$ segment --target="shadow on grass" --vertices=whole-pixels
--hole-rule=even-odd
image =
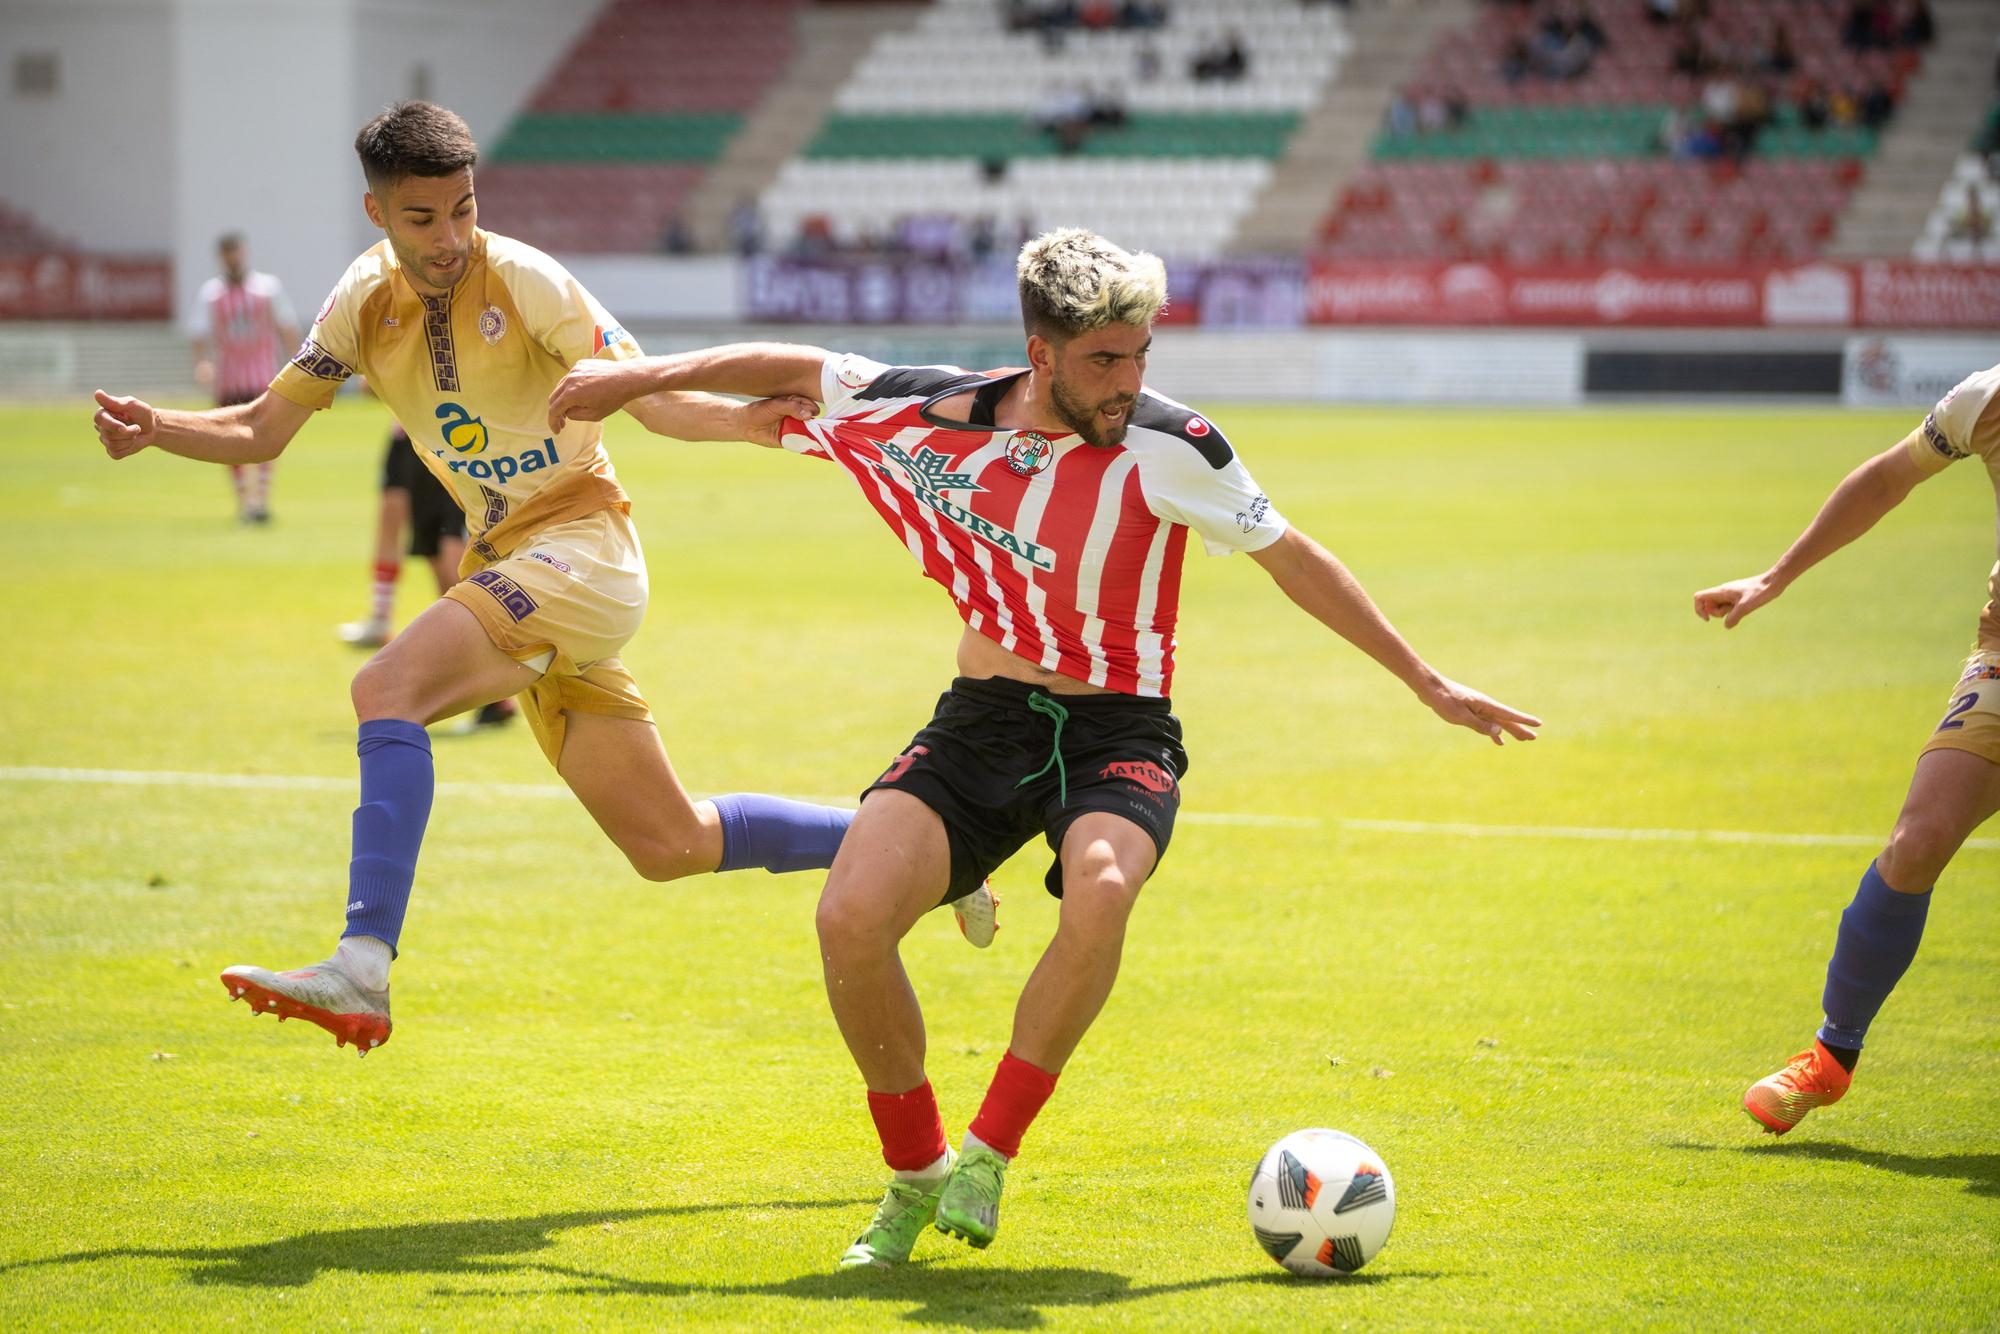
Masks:
[[[914,1324],[1003,1329],[1034,1329],[1045,1325],[1050,1308],[1093,1308],[1125,1302],[1226,1287],[1269,1288],[1327,1292],[1446,1277],[1443,1273],[1407,1271],[1355,1275],[1331,1281],[1305,1280],[1271,1268],[1163,1283],[1138,1283],[1124,1274],[1061,1266],[1009,1269],[975,1265],[940,1265],[919,1261],[898,1268],[816,1273],[764,1284],[735,1284],[643,1279],[558,1266],[534,1266],[539,1272],[566,1276],[575,1282],[535,1292],[543,1296],[634,1296],[641,1297],[740,1296],[835,1302],[873,1301],[916,1304],[898,1318]],[[522,1292],[455,1291],[440,1296],[514,1298]]]
[[[194,1284],[254,1287],[299,1287],[330,1271],[384,1275],[413,1274],[491,1274],[538,1268],[531,1257],[552,1247],[559,1232],[632,1220],[713,1213],[850,1208],[871,1202],[864,1199],[693,1204],[644,1208],[587,1210],[513,1218],[414,1223],[313,1232],[271,1241],[237,1246],[165,1248],[119,1247],[69,1253],[0,1265],[0,1274],[37,1267],[67,1266],[121,1258],[172,1259],[190,1264],[186,1280]]]
[[[1834,1141],[1810,1140],[1782,1140],[1768,1143],[1728,1146],[1675,1142],[1668,1146],[1686,1150],[1735,1152],[1753,1156],[1769,1156],[1855,1163],[1908,1176],[1964,1180],[1968,1194],[2000,1198],[2000,1153],[1976,1153],[1924,1155],[1877,1151]]]
[[[544,1258],[563,1231],[635,1220],[708,1214],[851,1209],[870,1203],[864,1199],[819,1200],[717,1203],[565,1212],[510,1218],[415,1223],[312,1232],[272,1241],[225,1247],[116,1247],[72,1252],[0,1265],[0,1274],[129,1258],[174,1260],[189,1266],[183,1278],[191,1284],[262,1288],[301,1288],[325,1273],[552,1278],[553,1286],[439,1287],[436,1295],[462,1300],[514,1300],[524,1296],[753,1297],[832,1302],[872,1301],[913,1306],[898,1315],[906,1323],[1031,1330],[1045,1324],[1050,1308],[1084,1308],[1231,1286],[1325,1292],[1445,1277],[1435,1272],[1373,1273],[1318,1284],[1272,1269],[1149,1284],[1112,1272],[1060,1266],[1019,1269],[919,1262],[897,1269],[815,1273],[757,1285],[637,1278],[561,1265]]]

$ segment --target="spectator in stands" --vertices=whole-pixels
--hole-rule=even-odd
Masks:
[[[1127,0],[1120,8],[1118,20],[1119,27],[1131,30],[1153,30],[1165,27],[1168,21],[1167,5],[1161,0]]]
[[[1858,114],[1861,123],[1870,129],[1879,131],[1890,120],[1894,110],[1894,94],[1884,81],[1878,77],[1871,80],[1858,99]]]
[[[1077,7],[1077,22],[1079,27],[1087,31],[1101,31],[1108,30],[1117,25],[1119,18],[1119,6],[1115,0],[1081,0]]]
[[[1907,12],[1900,29],[1899,40],[1903,47],[1912,49],[1928,47],[1935,39],[1935,22],[1928,0],[1914,0]]]
[[[966,229],[965,238],[966,251],[970,258],[976,262],[985,260],[993,256],[998,246],[998,222],[992,213],[983,213],[974,218]]]
[[[1508,40],[1501,53],[1499,72],[1504,82],[1511,86],[1520,83],[1532,69],[1532,54],[1526,40],[1517,34]]]
[[[1249,64],[1241,33],[1231,30],[1217,41],[1197,52],[1192,62],[1191,72],[1196,81],[1240,81],[1248,73]]]
[[[1663,27],[1675,22],[1679,16],[1679,0],[1644,0],[1644,12],[1646,20],[1654,26]]]
[[[741,195],[727,218],[731,249],[740,256],[749,257],[760,253],[764,247],[764,221],[754,195]]]
[[[1716,63],[1705,47],[1698,31],[1691,25],[1684,28],[1674,50],[1671,61],[1671,68],[1674,73],[1690,78],[1702,78],[1712,70]]]
[[[1580,17],[1550,12],[1538,26],[1530,51],[1535,72],[1548,79],[1564,81],[1580,78],[1587,72],[1599,49],[1602,39],[1601,29],[1596,29],[1597,41],[1593,40]]]
[[[1841,30],[1843,45],[1854,51],[1877,49],[1885,45],[1886,30],[1894,22],[1887,13],[1886,7],[1877,0],[1853,0],[1843,21]]]
[[[685,255],[693,253],[695,249],[694,237],[683,213],[676,212],[668,218],[661,236],[660,245],[662,252],[673,255]]]
[[[1049,89],[1033,118],[1036,128],[1049,135],[1060,153],[1074,153],[1081,148],[1093,120],[1093,99],[1088,90],[1081,85],[1053,84]]]
[[[1971,258],[1983,258],[1990,242],[1995,238],[1995,217],[1984,205],[1976,182],[1966,182],[1963,205],[1953,213],[1948,224],[1948,236],[1950,240],[1968,242],[1971,248]]]
[[[1390,137],[1403,138],[1414,135],[1419,127],[1415,102],[1406,91],[1399,89],[1392,96],[1385,115],[1385,128]]]
[[[1816,132],[1825,129],[1830,116],[1830,105],[1825,83],[1815,78],[1806,78],[1800,85],[1795,97],[1799,119],[1809,129]]]
[[[1779,75],[1790,75],[1797,67],[1797,58],[1788,25],[1781,19],[1773,25],[1769,39],[1759,54],[1757,60],[1758,67],[1766,72]]]

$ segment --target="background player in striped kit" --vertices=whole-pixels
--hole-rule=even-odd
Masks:
[[[1247,551],[1297,604],[1397,676],[1443,719],[1491,737],[1530,739],[1539,720],[1440,676],[1401,639],[1338,560],[1283,520],[1213,423],[1142,385],[1152,322],[1166,300],[1164,266],[1078,229],[1031,240],[1017,265],[1030,369],[975,374],[947,367],[895,367],[807,347],[753,343],[660,358],[578,364],[551,396],[551,427],[602,416],[638,396],[672,388],[809,397],[824,405],[819,418],[784,423],[782,446],[838,462],[933,580],[948,588],[964,622],[956,679],[930,722],[870,789],[831,870],[817,916],[830,1004],[868,1089],[868,1105],[894,1178],[874,1218],[840,1260],[844,1267],[901,1263],[927,1222],[983,1247],[993,1240],[1006,1167],[1114,984],[1131,907],[1170,842],[1187,760],[1170,706],[1180,567],[1190,528],[1216,553]],[[898,942],[937,901],[971,893],[985,875],[1039,833],[1056,854],[1045,884],[1062,902],[1057,932],[1021,995],[1009,1048],[955,1157],[924,1069],[923,1015],[898,955]]]
[[[195,345],[195,379],[214,393],[219,408],[249,403],[262,393],[300,337],[297,317],[276,276],[250,269],[242,235],[229,232],[218,239],[217,253],[224,272],[207,280],[200,289],[188,328]],[[241,523],[267,523],[274,460],[229,465]]]

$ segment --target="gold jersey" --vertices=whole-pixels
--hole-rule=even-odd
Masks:
[[[608,508],[630,509],[601,442],[601,423],[572,421],[553,437],[547,431],[548,397],[567,370],[585,358],[625,359],[641,355],[638,345],[564,267],[532,246],[481,230],[475,233],[464,276],[447,295],[429,296],[412,287],[385,239],[351,264],[325,302],[299,352],[271,383],[272,392],[315,410],[329,406],[342,382],[360,372],[409,434],[414,450],[466,513],[471,541],[468,562],[497,560],[541,529]]]
[[[1934,474],[1963,458],[1978,457],[1983,461],[1996,493],[1996,507],[2000,507],[2000,365],[1970,375],[1936,404],[1919,429],[1910,436],[1907,447],[1917,466],[1927,474]],[[2000,561],[1996,561],[1988,582],[1989,600],[1980,619],[1977,647],[1980,652],[2000,651]],[[2000,520],[1996,520],[1996,541],[2000,543]]]

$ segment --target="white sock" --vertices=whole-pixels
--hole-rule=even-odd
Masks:
[[[388,985],[388,977],[393,953],[387,942],[371,936],[358,935],[342,937],[337,947],[335,957],[343,969],[361,986],[369,990],[384,990]]]
[[[925,1167],[913,1170],[897,1169],[893,1173],[897,1180],[912,1181],[934,1181],[945,1173],[951,1157],[948,1147],[947,1152]]]
[[[994,1149],[968,1130],[962,1138],[960,1148],[961,1155],[968,1153],[974,1148],[983,1148],[992,1153],[1003,1158],[1003,1161],[1012,1161],[1005,1155],[1001,1155]]]

